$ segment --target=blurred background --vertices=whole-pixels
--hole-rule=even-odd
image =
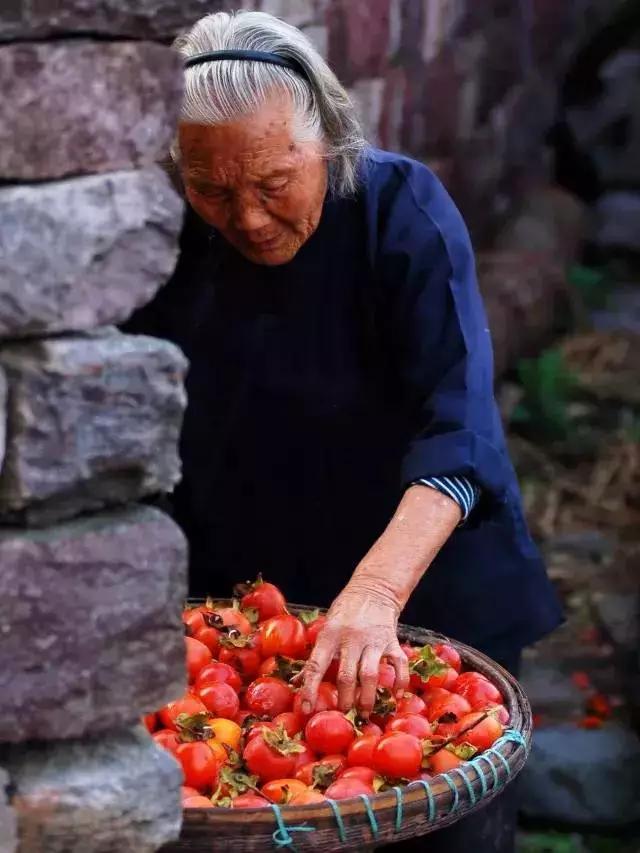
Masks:
[[[477,251],[478,270],[494,340],[499,396],[532,527],[567,607],[567,625],[527,654],[523,677],[536,717],[536,744],[522,783],[521,853],[585,853],[589,851],[640,851],[639,629],[640,505],[640,1],[631,0],[257,0],[244,6],[271,12],[304,29],[353,94],[372,143],[409,154],[427,163],[443,180],[466,217]]]

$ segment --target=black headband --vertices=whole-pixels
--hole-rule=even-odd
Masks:
[[[304,78],[309,79],[302,65],[295,59],[281,56],[271,52],[248,50],[234,49],[232,50],[220,50],[207,52],[188,57],[184,63],[184,69],[203,63],[224,60],[237,60],[259,62],[279,66],[293,71]]]

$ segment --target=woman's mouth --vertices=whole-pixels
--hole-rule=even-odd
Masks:
[[[250,240],[248,241],[253,251],[263,252],[268,251],[276,247],[279,243],[281,238],[279,234],[275,236],[267,239],[258,241]]]

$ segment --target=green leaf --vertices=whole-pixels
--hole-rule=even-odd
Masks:
[[[450,744],[446,745],[446,749],[454,754],[455,756],[464,761],[470,760],[472,758],[478,753],[478,749],[470,743],[464,742],[458,745]]]
[[[523,397],[513,416],[514,423],[527,424],[528,429],[545,438],[560,440],[567,437],[574,417],[571,411],[571,404],[575,399],[579,384],[577,377],[568,369],[561,351],[556,349],[548,349],[535,359],[525,359],[520,361],[517,368],[518,375],[523,391]]]
[[[606,306],[610,290],[610,280],[602,271],[579,265],[574,265],[568,271],[568,282],[578,293],[586,307],[592,309],[601,309]]]
[[[523,833],[519,838],[518,849],[518,853],[581,853],[585,850],[574,835],[569,835],[553,833]]]
[[[308,625],[317,619],[320,615],[320,611],[316,608],[317,609],[302,611],[297,614],[299,619],[304,625]]]
[[[448,667],[436,654],[432,646],[428,644],[421,648],[418,657],[412,660],[409,665],[410,672],[419,675],[422,681],[425,682],[432,676],[444,673]]]

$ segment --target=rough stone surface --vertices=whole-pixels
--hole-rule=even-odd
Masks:
[[[359,115],[366,137],[371,144],[379,144],[379,126],[381,117],[385,83],[383,79],[373,79],[359,81],[350,89],[350,94],[355,107]]]
[[[71,40],[46,44],[22,43],[0,47],[0,88],[3,94],[0,104],[0,179],[29,181],[147,166],[167,158],[177,121],[183,77],[178,54],[167,46],[142,42],[107,43]]]
[[[583,713],[584,701],[584,694],[572,681],[570,675],[563,671],[560,667],[529,660],[525,658],[522,665],[520,680],[534,712],[538,712],[543,708],[545,715],[550,714],[559,719],[566,720],[578,717]]]
[[[344,83],[351,84],[360,78],[378,76],[387,64],[387,51],[390,34],[390,0],[335,0],[329,6],[327,12],[329,25],[328,46],[328,57],[330,64]]]
[[[6,377],[3,371],[0,368],[0,471],[1,471],[5,453],[6,445],[7,402],[7,386]]]
[[[630,824],[640,819],[640,799],[637,795],[640,785],[640,740],[631,730],[615,724],[610,724],[600,730],[588,731],[569,724],[535,730],[531,754],[520,780],[520,808],[527,817],[585,826],[605,826]]]
[[[75,34],[151,37],[170,37],[189,27],[202,16],[230,5],[236,8],[240,3],[228,3],[223,0],[138,0],[134,3],[126,0],[103,0],[99,3],[91,0],[10,0],[0,4],[0,41],[19,39],[40,39],[54,35]]]
[[[181,820],[181,811],[179,791],[182,774],[177,763],[167,752],[156,746],[140,726],[93,740],[31,744],[28,752],[16,747],[3,747],[0,758],[8,769],[15,792],[11,801],[18,816],[19,853],[150,853],[178,836]]]
[[[38,531],[10,529],[0,533],[0,741],[77,737],[100,732],[137,721],[141,713],[156,709],[182,694],[185,688],[184,651],[181,606],[186,590],[186,543],[177,526],[158,510],[147,507],[106,513]]]
[[[629,591],[608,591],[597,591],[592,597],[596,618],[616,646],[632,652],[640,646],[640,598],[637,592]]]
[[[14,853],[16,846],[16,819],[15,812],[10,807],[7,802],[6,791],[9,780],[6,771],[0,768],[0,853]]]
[[[8,186],[0,189],[0,338],[95,328],[99,325],[122,322],[139,306],[148,302],[173,270],[177,258],[183,203],[160,168],[150,167],[136,171],[124,171],[29,186]]]
[[[147,495],[170,491],[181,477],[177,448],[186,398],[183,381],[187,361],[175,345],[154,338],[124,335],[114,330],[106,333],[9,344],[0,349],[0,364],[6,372],[9,384],[7,447],[0,479],[0,513],[8,514],[4,521],[44,524],[85,511],[135,500]]]
[[[551,335],[558,317],[569,301],[562,265],[544,253],[521,251],[481,252],[477,258],[479,285],[484,298],[494,345],[496,375],[500,375],[520,358],[538,352]]]
[[[600,198],[595,207],[596,221],[595,240],[603,249],[616,250],[624,250],[640,254],[640,236],[637,222],[640,220],[640,194],[636,191],[621,191],[604,193]]]
[[[512,213],[496,238],[495,244],[498,249],[506,251],[526,251],[543,253],[564,263],[570,263],[579,255],[581,246],[588,235],[588,214],[584,205],[575,197],[560,188],[546,184],[531,186],[522,196]]]

